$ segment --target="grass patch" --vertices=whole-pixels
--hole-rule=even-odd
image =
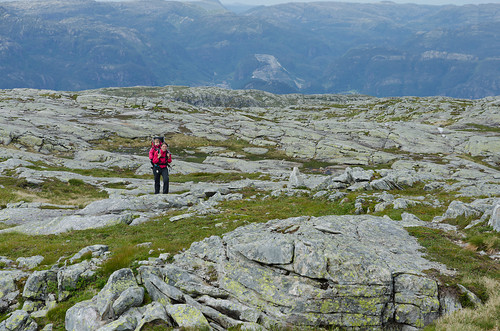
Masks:
[[[484,232],[485,227],[481,227],[479,231],[473,230],[467,235],[466,240],[469,244],[473,245],[476,250],[482,250],[491,253],[495,251],[500,251],[500,234],[496,233],[492,231]]]
[[[176,175],[171,177],[171,182],[181,183],[192,182],[214,182],[225,183],[245,179],[250,179],[254,180],[256,179],[265,180],[269,180],[270,177],[261,173],[239,173],[235,172],[225,173],[205,173],[201,172],[199,173],[195,173],[183,175]]]
[[[93,149],[99,150],[103,150],[111,152],[116,152],[128,154],[144,155],[148,155],[149,150],[151,147],[151,141],[153,137],[130,138],[126,138],[117,136],[112,136],[104,139],[89,141],[92,145]]]
[[[38,319],[37,322],[40,325],[46,325],[52,323],[54,330],[65,330],[65,319],[66,311],[77,303],[85,300],[89,300],[98,293],[99,289],[93,283],[89,283],[84,285],[76,290],[72,291],[72,295],[70,296],[68,300],[62,302],[58,302],[57,306],[52,309],[48,311],[47,316],[41,319]]]
[[[483,157],[479,156],[474,156],[463,154],[457,156],[463,159],[477,163],[486,167],[500,171],[500,166],[494,166],[491,164],[487,162],[483,161]]]
[[[476,280],[476,283],[480,283],[487,293],[490,299],[484,304],[474,309],[466,308],[448,315],[442,317],[424,329],[425,331],[446,330],[500,330],[500,281],[485,277],[481,277]]]
[[[109,198],[106,192],[97,188],[78,179],[71,179],[67,182],[63,182],[56,179],[48,179],[39,184],[30,183],[25,179],[21,179],[9,177],[0,177],[0,184],[5,188],[1,190],[0,197],[0,205],[4,206],[8,203],[21,201],[32,202],[41,202],[57,204],[82,205],[92,201]]]
[[[438,230],[420,227],[406,229],[411,235],[415,236],[421,245],[425,247],[427,258],[444,264],[458,272],[456,276],[447,276],[432,272],[446,287],[456,288],[457,284],[461,284],[477,295],[485,304],[473,309],[467,308],[443,317],[424,329],[429,330],[496,330],[500,324],[500,266],[497,262],[468,249],[464,249],[452,242],[452,240],[457,240],[454,235]],[[464,306],[471,306],[465,296],[460,296],[461,301]]]
[[[474,220],[477,219],[477,216],[469,216],[467,217],[463,215],[460,215],[455,218],[451,219],[444,220],[446,221],[446,223],[457,226],[458,230],[462,230],[467,226]]]
[[[452,240],[458,240],[453,235],[439,230],[421,227],[413,227],[405,229],[413,236],[416,237],[421,245],[426,248],[427,257],[432,260],[442,263],[453,269],[457,270],[458,275],[455,277],[440,276],[444,284],[449,284],[453,285],[461,281],[465,278],[477,279],[483,277],[487,277],[500,282],[500,265],[496,262],[487,257],[479,255],[472,251],[464,249],[453,243]]]
[[[478,132],[476,131],[485,132],[491,132],[500,133],[500,128],[498,127],[493,127],[479,124],[471,123],[467,123],[466,125],[473,128],[474,129],[464,129],[461,131],[469,131]]]
[[[116,167],[108,169],[99,169],[95,168],[91,169],[76,169],[58,166],[51,166],[39,161],[35,161],[32,166],[27,166],[27,168],[40,171],[56,171],[69,172],[85,176],[96,177],[112,178],[116,177],[125,178],[150,179],[149,175],[135,175],[135,169],[124,169]]]
[[[201,217],[191,217],[175,223],[170,222],[169,218],[180,212],[170,212],[154,221],[144,223],[133,227],[121,224],[109,227],[70,232],[56,235],[38,236],[33,236],[16,233],[0,234],[0,254],[13,259],[23,256],[41,255],[45,257],[44,263],[48,265],[54,264],[61,256],[72,256],[87,245],[104,244],[108,245],[115,256],[109,261],[108,273],[124,266],[130,266],[132,261],[146,259],[150,249],[160,252],[166,252],[174,254],[190,246],[192,242],[201,240],[212,235],[220,235],[250,222],[265,222],[272,219],[306,215],[315,216],[348,214],[354,212],[354,202],[341,204],[319,199],[312,200],[308,197],[280,197],[274,198],[228,201],[223,202],[219,205],[223,213]],[[253,190],[247,190],[243,192],[245,197],[264,194]],[[152,247],[135,249],[135,245],[145,242],[152,242]],[[216,223],[223,223],[225,226],[215,227]],[[127,252],[124,256],[116,253]]]
[[[304,173],[316,173],[320,172],[319,170],[330,167],[335,165],[333,163],[329,162],[320,161],[312,159],[308,159],[301,162],[304,166],[300,170]]]
[[[127,186],[131,183],[125,182],[117,182],[115,183],[108,183],[104,185],[104,187],[114,189],[127,189]]]

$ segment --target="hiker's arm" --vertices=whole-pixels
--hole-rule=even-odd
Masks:
[[[153,163],[156,164],[158,164],[160,161],[160,156],[158,151],[154,151],[153,159]]]

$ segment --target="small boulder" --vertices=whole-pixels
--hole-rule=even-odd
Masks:
[[[138,287],[131,287],[122,292],[118,298],[114,302],[112,307],[115,316],[119,316],[127,310],[132,307],[137,307],[141,305],[144,299],[144,288],[136,286]]]
[[[149,294],[153,300],[166,305],[171,303],[173,299],[175,302],[184,302],[184,296],[182,292],[176,288],[164,282],[157,276],[153,274],[149,274],[147,278],[143,278],[144,284]]]
[[[471,216],[478,217],[482,214],[481,211],[468,204],[461,201],[455,200],[451,202],[443,216],[444,219],[454,219],[460,216],[469,217]]]
[[[491,227],[492,226],[495,231],[500,232],[500,202],[496,204],[493,210],[492,214],[488,223]]]
[[[118,331],[131,330],[135,330],[137,325],[137,320],[130,316],[121,316],[120,318],[105,325],[98,329],[96,330],[99,331]]]
[[[32,257],[20,257],[15,261],[18,263],[18,267],[21,268],[29,269],[33,269],[39,265],[44,260],[44,256],[34,256]]]
[[[23,293],[23,297],[27,299],[39,300],[45,301],[48,297],[49,293],[55,293],[57,290],[57,271],[53,270],[45,270],[41,271],[36,271],[31,274],[28,278],[25,285]]]
[[[178,304],[166,306],[166,311],[172,318],[179,327],[184,328],[209,329],[210,325],[205,317],[200,310],[197,309],[190,305],[184,304]]]
[[[304,187],[305,185],[304,180],[300,172],[298,167],[294,167],[293,170],[290,175],[287,188],[295,188]]]
[[[88,246],[82,249],[72,257],[70,258],[70,262],[72,263],[77,260],[81,258],[86,254],[91,253],[92,257],[103,257],[105,253],[109,251],[109,249],[107,245],[91,245],[93,246]]]
[[[157,302],[153,302],[145,307],[145,310],[141,320],[138,323],[136,330],[141,330],[144,325],[151,322],[158,321],[163,321],[168,325],[173,326],[173,325],[165,310],[165,306]]]
[[[86,300],[76,304],[72,307],[67,310],[65,317],[65,326],[66,330],[75,331],[92,331],[100,328],[104,323],[101,319],[99,312],[95,304],[90,300]]]
[[[126,268],[115,271],[109,278],[107,283],[101,291],[97,295],[93,300],[96,304],[99,313],[102,319],[113,318],[114,316],[113,305],[115,301],[119,298],[122,293],[128,289],[133,288],[137,288],[139,287],[133,274],[132,270],[128,268]]]
[[[36,322],[31,318],[28,312],[21,310],[17,310],[13,312],[11,316],[0,324],[0,330],[13,331],[21,330],[24,331],[34,331],[38,330],[38,326]]]

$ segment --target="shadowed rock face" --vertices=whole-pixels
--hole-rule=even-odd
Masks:
[[[183,291],[190,299],[176,297],[175,301],[197,303],[199,309],[209,306],[240,322],[258,322],[268,327],[272,324],[350,327],[372,327],[381,328],[391,322],[420,327],[439,317],[440,306],[437,282],[423,275],[422,270],[434,268],[446,272],[446,267],[422,259],[419,246],[398,223],[384,218],[369,216],[328,216],[316,218],[303,217],[271,221],[264,224],[253,224],[239,228],[221,237],[212,237],[193,244],[189,250],[176,256],[174,264],[161,267],[141,267],[142,282],[148,283],[151,277],[157,279],[158,274],[162,275],[166,283]]]

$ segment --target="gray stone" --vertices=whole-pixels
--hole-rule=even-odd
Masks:
[[[269,150],[266,148],[248,147],[247,147],[243,149],[243,150],[248,153],[258,155],[262,155],[266,154]]]
[[[197,301],[209,306],[235,319],[244,321],[253,322],[257,322],[260,316],[260,311],[242,304],[241,303],[223,299],[217,299],[207,296],[201,296]]]
[[[5,267],[12,267],[14,265],[14,261],[4,256],[0,256],[0,266]]]
[[[143,278],[144,284],[148,292],[151,297],[151,299],[165,305],[172,303],[172,300],[177,303],[184,302],[184,294],[180,290],[175,287],[165,283],[160,278],[153,274],[149,274],[147,278]]]
[[[124,331],[135,330],[137,326],[137,322],[133,317],[127,316],[121,316],[120,318],[97,329],[97,331]]]
[[[171,326],[173,325],[165,310],[165,306],[155,301],[145,307],[145,310],[141,319],[138,323],[136,330],[141,330],[144,324],[151,322],[160,320],[166,323]]]
[[[402,187],[392,180],[386,177],[378,179],[377,179],[370,182],[370,185],[371,189],[376,190],[393,190],[397,189],[401,190],[403,188]]]
[[[40,330],[42,331],[52,331],[53,329],[53,325],[54,324],[50,323],[46,325],[45,325],[43,329]]]
[[[360,181],[361,182],[356,182],[348,187],[346,188],[350,191],[361,191],[370,190],[371,188],[370,184],[368,182]]]
[[[457,284],[458,287],[461,293],[465,294],[468,298],[471,303],[476,307],[482,305],[482,301],[472,292],[462,285],[461,284]]]
[[[375,212],[379,212],[383,211],[391,205],[393,203],[384,201],[379,203],[374,206],[374,210]]]
[[[70,258],[70,262],[72,263],[77,260],[81,258],[82,258],[83,255],[91,253],[92,257],[102,257],[105,253],[109,251],[109,249],[107,245],[91,245],[93,246],[88,246],[80,250],[80,251]]]
[[[411,281],[412,274],[405,278],[401,276],[405,270],[414,273],[430,267],[443,269],[443,267],[426,261],[418,254],[418,245],[409,245],[408,235],[398,223],[382,218],[367,216],[331,216],[320,218],[300,218],[272,221],[265,224],[253,224],[224,235],[222,250],[219,241],[212,240],[220,257],[212,256],[210,261],[218,261],[217,270],[219,286],[229,293],[229,298],[218,301],[203,297],[200,301],[212,302],[212,308],[218,307],[218,313],[198,307],[205,314],[213,314],[222,323],[232,324],[237,315],[224,305],[236,298],[240,304],[256,309],[269,302],[279,308],[266,310],[263,318],[283,320],[293,323],[306,323],[306,316],[316,316],[314,321],[330,311],[338,312],[339,307],[343,307],[342,314],[361,316],[343,323],[340,314],[334,325],[352,326],[368,320],[365,316],[384,315],[386,306],[391,303],[391,294],[394,275],[399,275],[398,286],[398,301],[391,304],[398,317],[417,327],[421,321],[427,322],[437,317],[439,305],[436,282],[432,291],[425,286],[432,283],[422,275],[415,276],[415,281]],[[200,275],[205,275],[204,259],[211,246],[207,242],[192,252],[188,250],[175,260],[175,264],[182,265]],[[170,265],[165,272],[165,279],[177,288],[182,282],[202,282],[203,276],[199,279]],[[293,240],[293,249],[283,251],[278,258],[268,256],[266,246],[285,247]],[[327,277],[333,282],[322,290],[319,282]],[[218,316],[222,312],[227,313],[226,317]],[[366,242],[372,246],[359,246]],[[199,267],[193,268],[195,262]],[[295,308],[284,308],[291,305]]]
[[[414,215],[406,212],[404,212],[401,214],[402,220],[402,225],[406,227],[425,226],[429,223],[424,222]]]
[[[371,180],[373,176],[374,172],[373,170],[365,170],[362,168],[357,167],[350,169],[349,166],[346,170],[349,174],[352,182],[367,182]]]
[[[23,330],[24,331],[34,331],[38,330],[38,326],[36,322],[30,317],[29,313],[22,310],[17,310],[12,313],[12,315],[0,324],[0,330],[13,331]]]
[[[38,300],[47,300],[49,293],[55,293],[57,290],[57,271],[53,270],[44,270],[42,271],[34,271],[28,278],[24,287],[23,293],[23,297],[27,299]]]
[[[337,192],[330,194],[327,199],[330,201],[337,201],[343,199],[346,195],[347,197],[347,193],[341,192]]]
[[[42,301],[36,301],[26,300],[23,305],[22,310],[27,312],[30,313],[43,309],[45,307],[45,303]]]
[[[468,204],[458,200],[455,200],[451,202],[443,216],[444,219],[454,219],[460,216],[468,217],[473,216],[479,217],[481,215],[481,211]]]
[[[243,244],[235,244],[234,249],[248,259],[267,264],[287,264],[291,262],[294,254],[294,243],[281,237],[276,235],[252,242]]]
[[[419,203],[418,201],[407,199],[402,198],[398,198],[393,201],[393,208],[396,209],[406,209],[410,206],[414,206]]]
[[[96,306],[92,300],[87,300],[78,303],[73,306],[67,310],[65,317],[65,326],[66,330],[77,331],[93,331],[98,329],[105,324],[102,320],[99,312]]]
[[[29,258],[21,257],[15,260],[18,264],[18,267],[22,268],[31,269],[32,269],[36,267],[43,261],[44,257],[42,256],[35,256],[31,257],[27,257]]]
[[[39,235],[56,234],[73,230],[80,230],[96,228],[131,222],[130,215],[119,215],[107,214],[109,215],[89,216],[73,215],[53,218],[49,221],[33,222],[2,230],[0,230],[0,233],[18,232],[35,235]]]
[[[19,225],[36,221],[41,221],[52,218],[70,215],[74,213],[74,208],[69,208],[72,206],[58,206],[49,204],[33,203],[25,203],[21,204],[9,205],[5,208],[0,210],[0,221],[8,225]]]
[[[492,213],[488,222],[489,225],[492,226],[495,231],[500,232],[500,203],[499,203],[495,205]]]
[[[207,320],[201,312],[197,309],[192,306],[185,304],[178,304],[174,305],[170,305],[166,306],[166,310],[169,316],[174,320],[175,324],[180,327],[189,328],[196,328],[198,329],[209,328],[210,326]]]
[[[114,317],[113,305],[123,292],[132,288],[139,288],[131,269],[125,268],[116,271],[111,275],[103,289],[94,297],[95,306],[99,314],[102,319],[110,318]]]
[[[140,287],[131,287],[123,291],[117,299],[113,303],[112,308],[115,316],[119,316],[123,314],[127,310],[132,307],[136,307],[141,305],[144,299],[144,288]]]
[[[297,188],[305,186],[304,184],[304,180],[301,175],[298,167],[294,167],[293,170],[290,175],[288,183],[288,188]]]
[[[458,298],[454,295],[445,292],[441,294],[440,299],[440,303],[441,311],[443,315],[448,315],[454,312],[463,308]]]

